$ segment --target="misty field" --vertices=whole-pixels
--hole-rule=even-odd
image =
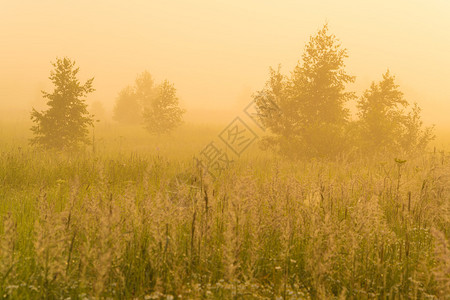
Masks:
[[[0,198],[1,230],[0,253],[0,289],[3,297],[10,299],[101,299],[106,298],[135,299],[172,299],[177,298],[234,299],[401,298],[445,299],[450,293],[450,265],[449,248],[450,226],[450,157],[438,152],[395,160],[385,156],[371,159],[342,157],[332,161],[285,161],[252,147],[215,181],[196,170],[192,157],[217,133],[216,128],[185,126],[171,137],[143,139],[138,130],[126,135],[105,126],[98,132],[95,153],[88,149],[81,154],[55,154],[40,152],[26,146],[27,136],[19,137],[17,127],[2,131],[0,162]]]

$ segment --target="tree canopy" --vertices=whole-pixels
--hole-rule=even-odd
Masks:
[[[410,105],[395,82],[395,78],[388,69],[383,75],[381,81],[377,83],[373,82],[368,90],[367,89],[359,100],[357,105],[359,118],[358,123],[359,136],[358,137],[361,149],[365,152],[386,152],[400,149],[406,152],[419,151],[423,151],[433,136],[431,127],[427,128],[423,128],[423,123],[420,116],[420,109],[416,102],[408,113],[407,109],[411,106]]]
[[[378,83],[373,83],[364,93],[357,102],[357,121],[352,121],[345,103],[356,98],[355,93],[347,90],[347,85],[355,81],[355,77],[348,74],[345,69],[345,60],[348,56],[347,51],[333,34],[330,33],[326,23],[307,43],[301,59],[290,75],[282,75],[280,67],[276,69],[270,68],[270,75],[263,89],[253,95],[260,121],[270,132],[262,141],[263,148],[272,148],[282,155],[293,158],[300,157],[323,157],[331,158],[355,148],[365,152],[398,151],[408,152],[423,151],[433,137],[432,128],[424,128],[420,115],[420,107],[415,103],[409,111],[410,106],[388,70],[383,76],[383,80]]]
[[[270,78],[262,91],[256,93],[255,99],[261,121],[270,129],[273,135],[265,139],[266,145],[274,146],[283,154],[287,156],[302,156],[306,155],[323,157],[335,155],[345,147],[343,126],[348,122],[348,111],[344,106],[347,101],[354,98],[354,94],[346,91],[346,84],[354,81],[354,77],[346,74],[344,60],[347,56],[347,50],[343,48],[336,37],[328,32],[327,23],[317,34],[311,37],[302,56],[302,61],[298,63],[289,77],[282,75],[279,70],[270,70]],[[279,111],[274,111],[272,107],[278,107]]]
[[[57,150],[66,150],[78,148],[82,143],[89,144],[88,127],[93,124],[93,119],[87,109],[87,105],[84,97],[95,90],[92,85],[94,78],[89,79],[82,85],[77,77],[80,68],[75,67],[75,62],[65,56],[64,58],[57,58],[55,62],[51,65],[55,68],[50,74],[49,78],[53,83],[55,87],[52,93],[43,92],[43,97],[48,99],[47,105],[49,109],[39,112],[33,108],[31,115],[31,120],[36,124],[31,127],[34,136],[31,140],[31,144]]]
[[[124,124],[141,124],[143,120],[142,117],[142,108],[134,89],[134,87],[128,86],[120,91],[116,99],[116,103],[113,110],[113,119],[119,123]]]
[[[159,135],[167,133],[171,131],[182,123],[182,116],[185,111],[179,107],[179,102],[174,85],[166,80],[159,84],[156,84],[151,75],[147,70],[138,75],[133,86],[129,86],[121,91],[116,101],[113,118],[117,121],[124,124],[142,124],[152,134]]]
[[[157,135],[168,133],[178,126],[182,124],[182,117],[185,111],[179,107],[179,102],[174,85],[169,82],[166,80],[156,87],[154,95],[150,100],[150,104],[144,107],[144,118],[146,129],[151,133]]]

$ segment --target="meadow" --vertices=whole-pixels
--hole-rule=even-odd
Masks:
[[[334,299],[448,299],[450,292],[450,157],[444,152],[437,151],[410,157],[341,157],[333,161],[311,160],[287,161],[252,146],[215,181],[196,169],[192,158],[221,131],[221,126],[184,125],[171,136],[158,138],[150,137],[143,129],[101,125],[96,131],[94,144],[81,153],[61,154],[38,151],[28,146],[28,124],[1,124],[0,142],[0,294],[6,299]]]

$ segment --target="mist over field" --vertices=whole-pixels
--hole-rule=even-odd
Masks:
[[[450,299],[450,91],[447,85],[450,77],[450,3],[446,1],[238,1],[3,1],[0,12],[0,296],[6,299]]]

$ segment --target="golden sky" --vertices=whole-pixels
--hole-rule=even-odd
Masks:
[[[167,78],[175,84],[184,107],[190,110],[230,109],[246,102],[249,94],[261,88],[268,76],[268,67],[281,63],[284,71],[289,72],[300,58],[306,41],[326,22],[348,50],[347,71],[358,78],[352,88],[359,94],[374,80],[379,80],[387,67],[395,74],[410,103],[416,101],[422,106],[426,123],[450,124],[450,1],[442,0],[419,1],[409,0],[278,1],[246,0],[159,1],[149,0],[122,1],[48,0],[8,1],[0,0],[0,112],[15,109],[27,112],[34,106],[44,104],[39,94],[40,89],[51,90],[48,78],[52,61],[58,56],[67,56],[78,61],[82,80],[95,75],[94,87],[98,90],[87,99],[102,101],[110,109],[118,92],[133,81],[137,74],[147,69],[159,81]]]

